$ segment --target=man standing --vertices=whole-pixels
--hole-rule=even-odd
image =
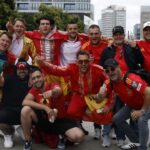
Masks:
[[[4,137],[4,147],[6,148],[10,148],[13,146],[13,142],[12,138],[14,131],[14,129],[12,125],[20,125],[20,115],[22,107],[22,101],[27,93],[29,89],[28,81],[29,79],[29,65],[24,60],[20,59],[19,58],[18,62],[15,67],[16,69],[15,74],[10,76],[9,75],[5,77],[1,76],[0,77],[0,87],[3,87],[3,93],[2,102],[0,110],[0,129],[3,133]]]
[[[13,39],[10,47],[9,48],[12,53],[17,57],[15,58],[23,58],[31,64],[34,64],[34,60],[36,55],[36,49],[33,43],[33,41],[25,36],[24,33],[26,29],[26,24],[24,20],[20,18],[16,18],[14,21],[13,28],[14,31],[13,35]]]
[[[39,68],[36,67],[31,70],[31,78],[33,85],[33,86],[25,98],[23,102],[23,107],[21,115],[21,119],[25,140],[24,150],[31,150],[31,134],[32,122],[37,126],[44,131],[48,133],[59,134],[66,135],[67,139],[73,142],[81,142],[83,139],[84,135],[81,129],[77,127],[77,125],[75,121],[62,117],[60,117],[60,115],[64,115],[64,112],[62,112],[63,106],[61,106],[57,107],[57,103],[61,102],[61,93],[62,92],[59,86],[60,85],[46,83],[44,80],[44,76]]]
[[[144,22],[143,29],[143,40],[141,40],[137,41],[138,46],[139,46],[144,57],[144,63],[143,68],[148,71],[150,72],[150,58],[149,60],[150,54],[150,21],[149,21],[145,23]]]
[[[102,52],[103,52],[103,49],[107,47],[107,43],[101,40],[101,34],[100,27],[97,25],[94,24],[90,26],[88,31],[89,41],[84,43],[81,48],[83,50],[85,50],[89,52],[90,54],[90,59],[91,59],[93,63],[98,64],[99,64]],[[101,136],[101,126],[96,124],[94,124],[94,128],[95,132],[94,139],[99,139]]]
[[[143,56],[138,46],[136,45],[132,46],[134,45],[129,46],[131,45],[126,44],[125,39],[125,34],[124,30],[122,26],[115,26],[112,31],[113,35],[113,41],[112,45],[104,49],[101,56],[100,61],[100,65],[102,65],[103,67],[105,60],[107,60],[109,58],[114,58],[119,64],[122,70],[122,71],[135,70],[141,68],[142,64],[143,66],[144,59],[143,61]]]
[[[99,64],[101,58],[101,54],[102,54],[104,48],[106,48],[108,44],[105,42],[101,40],[101,33],[100,29],[98,25],[94,25],[94,24],[90,26],[88,31],[89,41],[83,44],[81,48],[83,50],[87,50],[90,54],[91,59],[93,59],[93,63]]]
[[[67,27],[67,31],[66,35],[64,35],[63,43],[61,44],[60,53],[60,66],[66,66],[73,63],[76,63],[76,55],[77,53],[80,49],[83,43],[84,43],[89,39],[87,35],[83,34],[79,34],[78,31],[78,24],[76,22],[72,21],[68,23]]]

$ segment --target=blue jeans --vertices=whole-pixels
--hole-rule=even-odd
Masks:
[[[148,120],[149,118],[150,120],[150,106],[149,109],[146,111],[148,112],[146,112],[140,117],[138,121],[139,133],[139,139],[140,145],[139,150],[147,150],[147,144],[149,135]]]
[[[107,135],[109,136],[111,129],[112,124],[105,124],[103,127],[102,135],[104,136]]]
[[[126,120],[131,118],[131,113],[132,109],[126,105],[124,106],[115,114],[113,118],[113,122],[117,127],[122,129],[127,137],[128,137],[131,142],[138,143],[139,141],[137,129],[138,129],[137,126],[137,122],[134,122],[134,128],[130,125],[129,124]]]
[[[114,123],[113,126],[116,134],[117,140],[123,140],[127,139],[125,138],[125,134],[123,130],[121,129],[123,128],[117,127]],[[116,96],[116,100],[113,112],[114,112],[115,115],[124,105],[123,103],[118,96]]]

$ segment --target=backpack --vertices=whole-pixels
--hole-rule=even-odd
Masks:
[[[150,72],[147,71],[143,69],[138,69],[140,70],[131,70],[125,73],[124,77],[123,81],[124,80],[125,83],[126,79],[130,73],[133,73],[138,75],[149,84],[147,85],[150,85]]]

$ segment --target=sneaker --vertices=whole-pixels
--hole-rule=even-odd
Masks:
[[[23,127],[19,126],[15,129],[16,131],[17,136],[21,137],[22,140],[26,140],[25,139],[22,128]]]
[[[100,139],[101,135],[101,129],[97,128],[94,129],[95,133],[94,138],[96,140]]]
[[[110,135],[111,139],[116,140],[116,135],[114,129],[111,129]]]
[[[0,130],[0,137],[4,137],[4,133]]]
[[[111,145],[111,141],[109,136],[108,135],[104,135],[103,137],[103,141],[102,146],[105,147],[109,147]]]
[[[122,149],[126,150],[135,149],[141,145],[138,143],[128,143],[128,144],[121,146],[121,150]]]
[[[58,149],[65,149],[66,147],[66,141],[65,137],[60,135],[59,138],[59,142],[57,146]]]
[[[24,145],[23,150],[31,150],[32,149],[32,145],[31,141],[26,141]]]
[[[89,132],[85,130],[83,126],[82,125],[81,123],[80,126],[80,127],[84,134],[87,135],[89,134]]]
[[[123,147],[121,146],[125,145],[125,141],[123,140],[117,140],[117,146],[119,147]]]
[[[12,148],[13,146],[13,142],[12,135],[4,135],[4,147],[7,148]]]

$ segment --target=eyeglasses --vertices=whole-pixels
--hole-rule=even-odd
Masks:
[[[116,70],[114,69],[116,68],[112,67],[109,69],[105,69],[105,71],[107,74],[111,72],[114,72]]]
[[[87,59],[83,60],[78,60],[78,64],[88,64],[89,62],[89,60]]]

